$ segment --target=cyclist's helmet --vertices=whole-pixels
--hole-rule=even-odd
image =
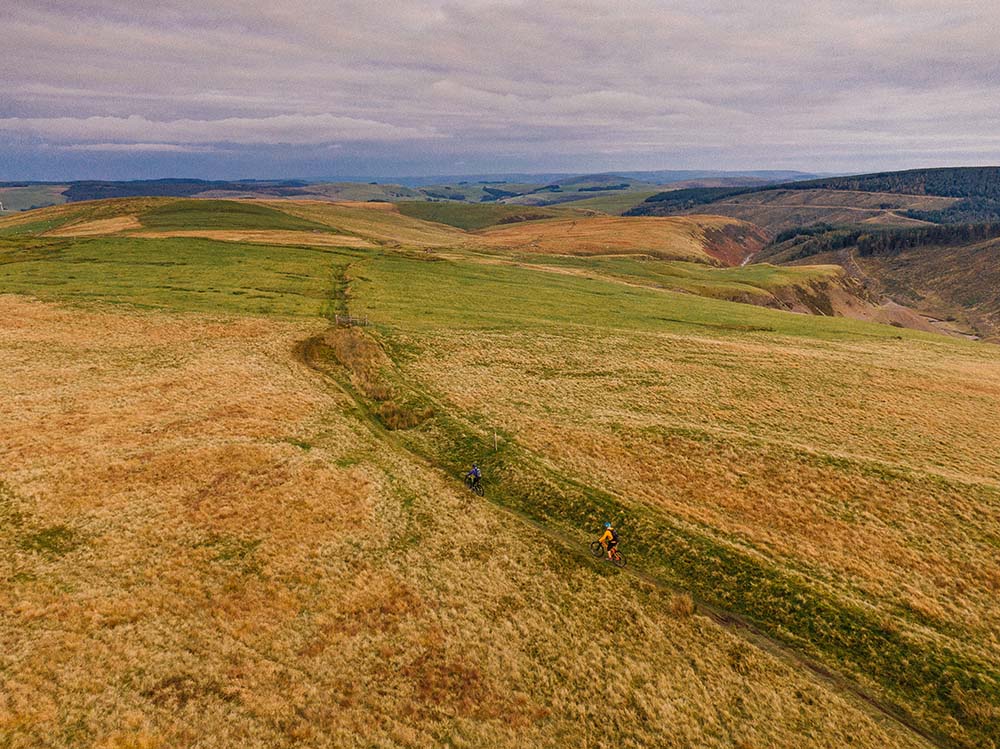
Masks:
[[[610,522],[605,522],[604,526],[606,529],[610,529],[612,527]]]

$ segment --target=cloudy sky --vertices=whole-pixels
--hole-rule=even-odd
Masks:
[[[307,177],[689,168],[859,171],[916,166],[1000,163],[1000,4],[992,0],[508,0],[269,0],[7,0],[0,10],[0,179],[136,178],[165,176],[236,177]]]

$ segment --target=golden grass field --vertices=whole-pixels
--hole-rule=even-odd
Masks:
[[[716,267],[620,254],[621,246],[592,257],[556,219],[469,232],[387,210],[289,201],[231,203],[145,199],[53,207],[0,221],[0,572],[0,747],[600,747],[994,747],[1000,735],[1000,562],[1000,358],[995,347],[887,326],[719,301],[729,293],[779,293],[792,277],[807,293],[831,281],[831,268]],[[591,558],[587,546],[607,518],[620,526],[629,566],[623,573]],[[460,476],[473,459],[485,466],[486,499],[465,491]],[[334,328],[329,321],[343,312],[369,316],[371,329]],[[271,239],[302,233],[334,243],[281,245]],[[104,221],[122,224],[109,235],[66,235]],[[227,237],[139,237],[137,233],[226,232]],[[536,254],[521,242],[544,234],[553,254]]]
[[[713,216],[653,217],[605,217],[601,216],[518,223],[487,229],[482,235],[486,245],[542,254],[594,255],[644,254],[661,259],[715,261],[728,254],[724,241],[713,241],[713,233],[722,240],[727,230],[741,230],[753,235],[751,227],[726,218]],[[763,237],[748,236],[743,246],[745,252],[755,247],[755,242],[763,242]],[[725,264],[738,264],[741,258]]]
[[[176,230],[163,232],[143,231],[127,235],[142,238],[163,239],[161,238],[187,237],[202,238],[221,241],[276,245],[297,245],[331,247],[360,247],[369,248],[377,246],[370,242],[356,236],[340,234],[320,234],[298,231],[260,230]],[[64,236],[73,236],[71,233]]]
[[[599,336],[583,330],[577,336],[483,332],[474,357],[461,346],[466,330],[450,334],[436,331],[408,372],[455,406],[474,411],[566,471],[636,501],[655,504],[673,516],[745,542],[749,547],[797,568],[805,568],[848,596],[858,593],[890,613],[895,605],[915,610],[944,631],[958,625],[956,646],[976,648],[991,658],[1000,657],[1000,571],[991,539],[1000,519],[1000,422],[982,417],[1000,402],[1000,369],[995,359],[970,356],[951,359],[928,387],[928,372],[941,364],[933,345],[918,360],[911,345],[894,358],[883,345],[817,345],[798,341],[715,341],[684,335],[637,335],[622,331]],[[826,456],[847,464],[824,463]]]
[[[9,419],[0,438],[4,486],[1,502],[4,586],[0,587],[0,743],[9,747],[436,746],[597,746],[612,732],[620,746],[917,746],[921,743],[700,616],[692,616],[688,604],[625,576],[612,576],[541,537],[524,544],[525,528],[489,504],[472,501],[451,481],[372,433],[343,395],[293,357],[295,343],[317,330],[317,323],[71,308],[5,295],[0,300],[3,358],[0,402]]]

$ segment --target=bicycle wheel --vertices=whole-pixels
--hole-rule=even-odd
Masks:
[[[485,493],[484,488],[481,482],[472,484],[472,491],[479,496],[483,497]]]
[[[626,562],[624,555],[623,555],[616,551],[616,552],[612,554],[612,562],[616,567],[621,568],[625,568]]]
[[[593,541],[590,546],[591,551],[595,558],[601,558],[604,554],[604,548],[602,544],[598,541]]]

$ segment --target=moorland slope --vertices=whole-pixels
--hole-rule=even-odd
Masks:
[[[837,265],[865,291],[858,294],[885,314],[899,314],[899,319],[882,321],[996,340],[999,309],[995,291],[998,287],[996,246],[985,241],[998,236],[992,228],[1000,219],[1000,167],[974,167],[913,170],[811,180],[762,187],[681,189],[658,193],[626,213],[630,215],[678,215],[710,213],[735,217],[752,223],[767,231],[773,240],[752,259],[757,262]]]
[[[12,417],[0,434],[0,597],[0,740],[15,746],[286,746],[591,745],[612,727],[623,746],[986,747],[996,742],[1000,700],[997,538],[1000,522],[1000,355],[990,346],[841,318],[796,314],[671,290],[662,279],[686,271],[686,284],[768,284],[788,274],[838,273],[832,268],[731,267],[627,257],[526,253],[483,244],[480,234],[365,207],[152,200],[56,208],[0,223],[1,405]],[[142,234],[152,231],[287,232],[360,238],[371,245],[324,246]],[[590,558],[587,546],[606,519],[617,523],[630,564],[623,573]],[[125,216],[140,224],[102,236],[66,236],[66,229]],[[474,460],[485,469],[485,499],[464,491],[460,476]],[[345,311],[369,318],[368,328],[338,328],[330,322]]]
[[[0,219],[0,242],[6,235],[15,249],[30,237],[34,247],[59,246],[64,253],[88,255],[86,238],[118,247],[142,247],[126,240],[202,240],[310,247],[424,248],[487,264],[526,264],[546,272],[596,277],[632,285],[678,291],[813,314],[843,315],[926,328],[921,317],[869,302],[846,274],[831,267],[777,268],[769,266],[738,267],[763,246],[765,236],[754,226],[726,217],[704,216],[626,218],[559,212],[547,209],[420,203],[335,203],[311,201],[228,201],[161,198],[137,198],[67,204]],[[12,284],[24,266],[18,266],[9,278]]]
[[[963,223],[1000,220],[1000,167],[950,167],[933,169],[920,169],[808,180],[756,187],[730,188],[700,188],[666,191],[653,195],[627,213],[631,215],[670,215],[694,208],[710,213],[714,204],[759,193],[764,196],[749,202],[754,206],[771,200],[796,202],[787,192],[802,190],[810,192],[825,203],[833,203],[842,210],[846,205],[869,210],[873,207],[865,193],[884,194],[885,209],[893,212],[900,211],[904,217],[934,223]],[[910,202],[919,197],[950,198],[949,202],[933,201],[925,205]],[[836,196],[829,193],[860,193],[844,202],[839,202]],[[787,220],[782,228],[789,228],[794,217]],[[771,213],[771,220],[776,222],[780,215]]]
[[[715,214],[734,217],[757,225],[773,235],[795,227],[824,223],[834,225],[873,224],[883,226],[916,226],[928,223],[910,215],[915,211],[926,212],[944,210],[955,204],[957,199],[951,198],[823,189],[805,190],[770,190],[733,196],[682,211]]]
[[[843,267],[873,295],[897,300],[937,321],[938,326],[946,326],[994,341],[1000,332],[1000,263],[1000,223],[933,226],[915,229],[866,229],[825,226],[787,232],[759,253],[757,258],[769,262],[792,264],[834,263]]]

